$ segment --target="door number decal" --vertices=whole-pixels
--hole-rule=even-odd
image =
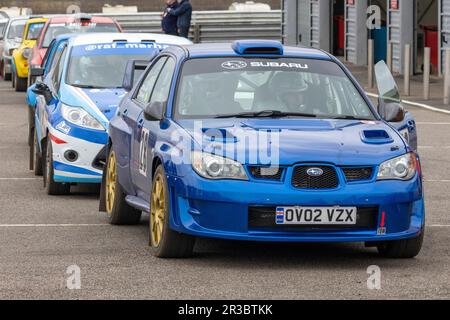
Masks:
[[[141,175],[147,176],[147,168],[148,148],[149,134],[149,130],[145,128],[143,128],[141,132],[140,150],[139,165],[139,171]]]

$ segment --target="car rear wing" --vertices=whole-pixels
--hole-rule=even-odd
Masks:
[[[122,86],[127,92],[130,92],[139,78],[151,63],[152,60],[156,57],[158,53],[156,51],[150,58],[149,60],[129,60],[126,67],[124,76]],[[137,72],[140,71],[140,73]],[[135,75],[140,75],[138,76]]]

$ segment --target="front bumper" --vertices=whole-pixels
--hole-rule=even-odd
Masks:
[[[15,50],[12,57],[13,71],[14,72],[16,73],[19,78],[26,78],[28,77],[29,69],[29,64],[28,59],[24,58],[22,54],[24,48],[20,48],[22,49]]]
[[[335,190],[317,191],[294,189],[289,182],[279,183],[244,181],[211,181],[198,177],[193,173],[185,177],[168,176],[172,213],[170,219],[171,228],[179,232],[195,236],[239,240],[286,242],[364,242],[405,239],[415,237],[421,233],[424,225],[425,215],[421,180],[419,176],[410,181],[373,181],[365,183],[346,184]],[[372,215],[353,228],[328,227],[291,227],[275,225],[275,208],[278,206],[356,206],[360,214]],[[385,229],[381,229],[381,214],[385,212]],[[259,222],[255,220],[259,211],[263,213]]]
[[[102,157],[104,148],[107,140],[107,133],[104,131],[104,143],[94,143],[73,135],[64,133],[59,130],[54,128],[50,128],[50,134],[57,138],[52,140],[54,167],[54,178],[55,182],[66,183],[101,183],[102,177],[102,169],[99,165],[99,158]],[[67,151],[72,151],[76,152],[78,156],[75,161],[69,161],[65,156]],[[61,143],[62,140],[66,143]]]

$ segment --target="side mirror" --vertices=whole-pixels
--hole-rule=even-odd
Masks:
[[[32,67],[30,71],[30,75],[33,77],[40,77],[44,76],[44,72],[45,72],[44,68],[38,67]]]
[[[391,103],[387,103],[383,105],[380,111],[382,118],[388,122],[401,122],[405,119],[405,115],[406,113],[404,108],[400,103],[392,102]]]
[[[142,60],[130,60],[127,64],[125,71],[125,74],[123,79],[122,86],[125,91],[130,92],[134,86],[135,82],[147,67],[149,65],[150,61]]]
[[[163,119],[163,115],[165,108],[166,103],[160,102],[154,102],[147,105],[144,111],[144,116],[147,121],[158,121]]]
[[[43,96],[45,100],[47,105],[50,104],[53,98],[53,95],[49,87],[45,84],[41,82],[37,82],[32,90],[32,92],[33,92],[38,95]]]

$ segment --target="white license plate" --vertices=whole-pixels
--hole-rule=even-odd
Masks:
[[[281,225],[356,225],[357,221],[357,207],[298,207],[276,207],[276,224]]]

